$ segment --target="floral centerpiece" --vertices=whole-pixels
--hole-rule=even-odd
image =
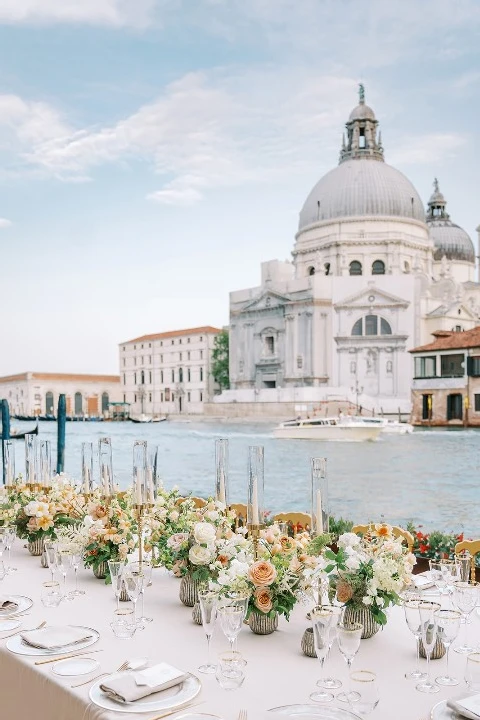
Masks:
[[[87,513],[79,530],[87,536],[84,549],[84,563],[86,567],[92,567],[94,574],[99,578],[105,578],[107,583],[110,582],[108,567],[108,560],[124,560],[130,551],[134,549],[137,543],[135,538],[136,524],[133,514],[131,491],[111,497],[107,504],[97,490],[87,504]]]
[[[351,532],[342,534],[338,540],[338,552],[334,553],[331,549],[324,550],[325,572],[329,575],[331,595],[335,594],[338,601],[344,604],[347,610],[345,619],[364,624],[364,633],[361,637],[369,637],[387,622],[386,607],[400,603],[399,593],[410,584],[415,558],[399,540],[393,537],[390,525],[375,525],[372,532],[362,538]]]
[[[15,524],[16,517],[22,506],[18,499],[16,492],[10,489],[10,486],[5,486],[0,489],[0,527],[7,526]]]

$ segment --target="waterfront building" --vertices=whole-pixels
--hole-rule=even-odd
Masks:
[[[199,414],[203,413],[205,403],[210,403],[217,388],[211,372],[211,364],[215,338],[222,330],[209,326],[145,335],[120,343],[119,348],[121,387],[123,401],[130,404],[130,412],[132,416],[143,414],[151,416],[170,414]]]
[[[412,388],[412,422],[417,425],[435,425],[439,426],[458,425],[480,426],[480,326],[464,332],[440,330],[433,333],[434,341],[410,351],[414,360],[414,378]]]
[[[109,403],[121,401],[120,386],[120,377],[115,375],[25,372],[0,378],[0,398],[5,398],[8,402],[11,415],[28,416],[56,415],[59,395],[65,393],[67,416],[109,417]]]
[[[408,178],[385,161],[383,143],[374,112],[366,103],[362,85],[358,104],[351,112],[342,141],[338,166],[322,177],[309,194],[301,211],[291,261],[274,260],[262,263],[259,286],[230,293],[230,389],[217,398],[215,414],[259,414],[254,407],[262,403],[290,415],[299,404],[315,411],[328,399],[346,399],[370,411],[409,412],[412,371],[409,349],[426,342],[433,330],[469,330],[480,320],[480,285],[475,280],[475,250],[470,236],[450,219],[437,179],[425,213],[423,200]]]

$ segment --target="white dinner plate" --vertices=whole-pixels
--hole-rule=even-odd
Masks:
[[[292,718],[317,718],[320,720],[361,720],[359,716],[349,711],[340,708],[321,706],[323,705],[303,704],[298,704],[294,705],[289,705],[271,708],[267,711]]]
[[[131,703],[124,703],[116,702],[100,689],[100,685],[105,682],[105,678],[102,678],[91,687],[89,695],[91,701],[96,705],[104,709],[110,710],[123,713],[140,713],[153,712],[172,709],[176,707],[180,710],[183,705],[189,702],[198,695],[201,689],[201,683],[199,679],[193,675],[189,674],[188,676],[181,684],[146,697]],[[122,673],[115,673],[116,676]]]
[[[14,614],[20,613],[32,607],[33,603],[32,599],[26,596],[18,595],[5,595],[2,599],[11,601],[17,604],[16,608],[6,611],[0,611],[0,618],[7,618]]]
[[[33,656],[47,656],[61,654],[83,649],[96,643],[100,636],[97,630],[83,626],[70,626],[91,632],[92,637],[85,641],[63,646],[54,650],[47,650],[30,646],[23,642],[20,634],[15,635],[7,640],[6,645],[7,649],[15,654]]]
[[[456,720],[460,717],[453,711],[447,707],[447,701],[445,700],[440,702],[433,707],[431,711],[430,718],[432,720]]]
[[[21,621],[19,620],[4,618],[0,618],[0,633],[14,630],[21,625]]]
[[[100,667],[100,663],[96,660],[92,658],[82,658],[71,658],[60,661],[52,666],[52,671],[56,674],[62,676],[77,676],[91,673]]]

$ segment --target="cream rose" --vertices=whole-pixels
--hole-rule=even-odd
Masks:
[[[196,542],[200,544],[208,544],[212,543],[215,539],[216,535],[216,528],[212,525],[205,522],[195,523],[193,534]]]
[[[268,587],[258,587],[254,593],[254,604],[257,609],[264,613],[270,612],[273,606],[271,592]]]
[[[167,546],[177,552],[181,547],[183,543],[187,542],[189,537],[188,533],[176,533],[168,538],[167,542]]]
[[[277,572],[274,566],[268,561],[261,560],[252,564],[248,572],[248,576],[252,583],[257,586],[269,586],[274,582],[277,576]]]
[[[209,549],[204,547],[200,545],[195,545],[190,548],[189,553],[189,559],[192,564],[197,565],[207,565],[212,559],[212,554]]]

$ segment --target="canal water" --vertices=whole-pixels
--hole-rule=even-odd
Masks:
[[[273,437],[273,425],[249,423],[181,422],[169,421],[156,424],[85,422],[67,423],[66,454],[66,473],[78,479],[80,475],[82,441],[92,441],[96,444],[101,436],[112,437],[114,475],[119,487],[124,488],[131,482],[132,448],[135,439],[146,439],[150,447],[159,445],[160,471],[165,487],[179,486],[182,493],[206,496],[214,492],[214,440],[220,437],[229,438],[231,502],[246,502],[248,445],[263,445],[265,449],[265,491],[267,508],[273,512],[285,510],[309,510],[310,461],[312,457],[327,457],[331,514],[361,522],[383,519],[388,522],[403,525],[410,520],[427,530],[464,531],[469,535],[478,536],[478,508],[480,500],[480,431],[472,430],[451,431],[445,430],[418,431],[406,436],[387,435],[374,442],[357,443],[280,440]],[[56,423],[42,422],[38,436],[56,445]],[[17,472],[22,470],[24,463],[24,442],[15,441]],[[26,429],[30,424],[12,421],[15,429]]]

